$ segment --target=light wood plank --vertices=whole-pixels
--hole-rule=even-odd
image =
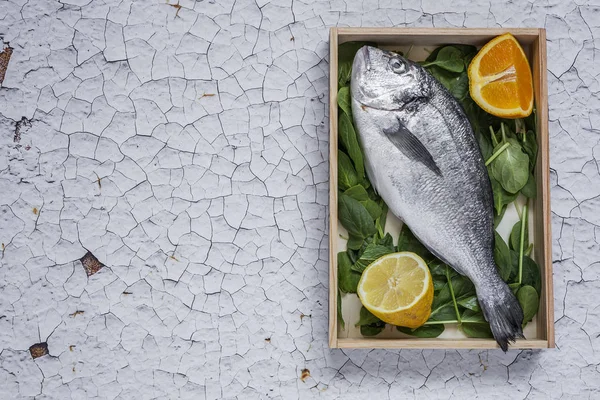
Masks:
[[[338,71],[338,35],[337,28],[331,28],[330,33],[330,53],[329,110],[330,131],[329,140],[329,166],[330,170],[329,181],[329,255],[330,264],[329,285],[329,344],[330,348],[338,348],[337,308],[338,290],[337,267],[337,239],[338,235],[337,228],[338,215],[337,210],[337,163],[338,133],[337,129],[338,121],[337,93]]]
[[[509,32],[516,36],[522,44],[529,45],[535,42],[539,34],[539,29],[535,28],[338,28],[339,44],[350,41],[373,41],[382,44],[407,45],[418,43],[420,45],[439,45],[451,43],[470,44],[481,46],[496,36]]]
[[[544,312],[543,316],[545,324],[543,331],[548,342],[548,347],[555,347],[554,326],[553,268],[552,263],[551,203],[550,190],[549,138],[548,117],[548,104],[546,36],[546,29],[540,29],[536,47],[537,59],[535,64],[538,69],[535,85],[537,97],[536,101],[538,113],[538,136],[540,146],[538,160],[538,185],[541,189],[538,196],[538,204],[541,203],[541,211],[537,220],[541,227],[542,249],[537,249],[543,262],[540,266],[543,272],[543,290],[541,296]]]
[[[494,349],[499,347],[494,340],[486,339],[387,339],[359,338],[355,339],[345,338],[340,338],[338,341],[338,348],[370,348],[393,349]],[[511,345],[509,349],[518,349],[547,348],[549,343],[545,340],[518,340],[515,344]]]

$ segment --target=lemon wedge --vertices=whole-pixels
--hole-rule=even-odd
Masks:
[[[386,255],[376,260],[365,269],[358,284],[357,293],[364,307],[384,322],[403,327],[416,328],[424,324],[430,316],[434,292],[431,274],[424,260],[415,253],[407,252],[400,252]]]

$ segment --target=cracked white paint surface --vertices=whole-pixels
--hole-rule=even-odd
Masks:
[[[5,245],[0,267],[0,398],[80,399],[221,398],[450,398],[600,398],[600,242],[600,174],[596,156],[600,151],[600,100],[596,54],[600,38],[600,8],[582,2],[492,2],[409,0],[396,1],[238,0],[181,0],[179,9],[162,1],[96,0],[12,0],[0,2],[0,37],[14,49],[0,94],[0,241]],[[327,349],[327,255],[328,148],[327,111],[328,27],[333,26],[546,26],[548,43],[557,350],[545,351],[349,351]],[[88,278],[79,260],[89,249],[106,267]],[[47,341],[49,354],[33,360],[28,347]],[[304,383],[299,378],[304,367],[311,371]]]

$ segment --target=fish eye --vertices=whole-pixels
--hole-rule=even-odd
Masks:
[[[405,64],[402,62],[397,58],[391,58],[389,64],[391,68],[391,70],[395,73],[401,73],[405,72]]]

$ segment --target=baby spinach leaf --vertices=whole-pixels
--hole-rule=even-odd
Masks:
[[[480,147],[484,155],[489,154],[488,156],[483,158],[486,160],[492,155],[493,147],[488,136],[488,129],[487,114],[472,100],[468,94],[467,94],[461,102],[461,104],[469,120],[474,132],[477,136],[479,144],[481,145],[480,137],[487,139],[490,147],[489,149]]]
[[[363,243],[363,238],[350,235],[347,245],[348,249],[356,250],[360,249]]]
[[[499,274],[506,283],[510,277],[512,269],[512,261],[510,251],[508,246],[500,235],[494,231],[495,239],[494,258]]]
[[[505,204],[504,207],[503,205],[499,214],[495,213],[494,214],[494,228],[497,228],[500,223],[502,220],[506,211],[507,207]]]
[[[477,297],[476,295],[470,295],[472,296],[465,297],[458,300],[457,301],[458,304],[463,307],[473,311],[480,311],[480,308]]]
[[[511,249],[516,251],[520,251],[521,230],[522,224],[519,220],[513,227],[511,231],[510,238],[510,245]],[[529,243],[528,236],[528,231],[527,226],[525,226],[524,235],[524,249],[528,248]]]
[[[378,204],[374,201],[370,199],[365,200],[367,201],[362,201],[361,203],[367,210],[371,216],[373,220],[375,220],[381,216],[382,210]]]
[[[455,44],[449,44],[447,45],[439,46],[431,52],[425,61],[428,62],[434,61],[438,56],[439,53],[446,47],[452,47],[460,51],[461,57],[465,59],[470,61],[470,60],[478,51],[476,47],[471,45]]]
[[[485,323],[462,323],[460,327],[463,332],[467,337],[474,338],[492,338],[493,336],[489,324]]]
[[[479,312],[467,309],[463,312],[461,316],[461,320],[467,323],[487,323],[487,322],[484,317],[482,312]]]
[[[351,187],[346,190],[344,194],[360,202],[367,210],[371,216],[374,220],[380,217],[382,213],[382,210],[378,203],[370,199],[366,191],[362,185],[358,184]]]
[[[511,290],[514,296],[515,294],[515,297],[518,291],[521,286],[522,285],[517,282],[513,283],[511,283],[508,285]]]
[[[484,160],[488,160],[493,154],[494,149],[492,144],[488,136],[482,133],[477,133],[476,131],[476,137]]]
[[[433,324],[431,325],[424,325],[418,328],[397,327],[397,330],[403,333],[413,336],[423,338],[435,338],[439,336],[443,333],[445,328],[443,324]]]
[[[457,100],[462,101],[467,97],[469,89],[469,81],[466,72],[458,73],[451,72],[435,65],[434,65],[427,69]]]
[[[433,310],[430,316],[429,321],[456,321],[456,313],[453,304],[445,304],[438,307]]]
[[[370,325],[370,324],[382,322],[379,318],[372,314],[368,309],[363,306],[360,311],[359,320],[355,325],[356,326]]]
[[[382,332],[385,328],[385,322],[381,322],[379,323],[368,325],[364,325],[360,327],[360,331],[362,335],[367,337],[374,336],[375,336]]]
[[[475,290],[474,286],[470,280],[466,277],[461,275],[456,274],[451,278],[451,282],[454,293],[455,298],[458,302],[459,300],[463,300],[475,294]]]
[[[339,63],[338,66],[338,88],[343,87],[349,84],[351,80],[352,66],[352,62],[346,62],[344,63]]]
[[[374,336],[380,333],[385,327],[385,323],[375,316],[368,310],[363,306],[360,311],[360,316],[358,321],[355,326],[360,326],[361,334],[364,336]]]
[[[463,57],[463,55],[460,50],[453,46],[445,46],[436,54],[435,60],[427,61],[422,64],[423,67],[429,67],[433,65],[448,71],[458,73],[463,72],[465,68],[465,63]]]
[[[359,281],[361,277],[361,274],[351,269],[352,263],[347,253],[348,252],[339,252],[337,255],[338,271],[338,286],[341,291],[347,293],[356,293],[357,286]]]
[[[351,94],[349,86],[344,86],[339,89],[337,101],[339,106],[342,110],[348,117],[352,118],[351,99]]]
[[[345,190],[349,188],[358,184],[359,180],[356,172],[350,160],[346,154],[338,149],[338,185],[341,190]]]
[[[410,230],[406,224],[403,224],[399,236],[397,248],[399,252],[406,251],[410,252],[414,252],[426,261],[431,261],[434,257],[425,246],[420,243]]]
[[[489,176],[492,187],[494,203],[497,215],[500,215],[504,207],[512,202],[517,198],[518,194],[513,194],[506,191],[502,186],[492,175]]]
[[[374,261],[383,256],[394,252],[393,247],[384,246],[372,243],[368,245],[356,263],[352,267],[353,270],[362,273],[366,267]]]
[[[529,175],[529,156],[521,150],[521,146],[517,140],[513,138],[508,138],[507,141],[510,145],[496,158],[491,162],[491,172],[494,177],[502,186],[507,192],[515,194],[519,192],[527,182]],[[501,143],[494,150],[495,153],[501,147]]]
[[[517,294],[517,298],[521,307],[523,311],[524,318],[523,319],[523,325],[532,320],[538,310],[539,306],[539,298],[538,293],[532,286],[526,285],[518,290]]]
[[[356,200],[348,196],[341,194],[338,199],[338,217],[340,222],[347,230],[351,236],[363,239],[376,233],[376,229],[373,220],[368,212],[362,204]]]
[[[538,149],[538,145],[536,139],[536,134],[534,130],[529,130],[525,135],[525,141],[523,144],[523,150],[529,157],[529,161],[530,171],[533,171],[537,158]]]
[[[351,120],[351,117],[345,113],[342,113],[339,117],[339,125],[338,134],[342,145],[346,150],[351,160],[353,161],[359,180],[363,180],[365,176],[364,163],[364,159],[363,154],[359,145],[356,133]]]
[[[369,199],[367,192],[363,186],[359,184],[357,184],[347,189],[344,193],[346,195],[360,202],[365,201]]]
[[[338,290],[337,299],[337,316],[338,324],[342,327],[340,328],[345,329],[345,322],[343,318],[342,311],[342,303],[341,292],[342,291]]]
[[[443,276],[434,275],[432,274],[434,290],[434,292],[439,292],[447,283],[447,279]]]
[[[463,312],[461,316],[461,323],[460,327],[463,332],[467,337],[476,338],[488,338],[493,337],[491,330],[488,323],[483,316],[482,312],[476,312],[472,310],[468,309]]]
[[[395,249],[393,245],[393,240],[392,236],[388,233],[386,233],[382,238],[377,241],[377,244],[387,247],[393,252],[395,251]]]
[[[522,276],[521,285],[527,285],[531,286],[538,292],[536,293],[541,293],[541,278],[540,271],[539,267],[535,261],[528,256],[524,255],[523,254]],[[517,272],[518,270],[518,252],[516,252]]]
[[[446,278],[446,268],[447,266],[443,262],[436,258],[431,261],[428,264],[430,271],[433,276],[440,276]]]
[[[387,204],[382,200],[380,200],[379,205],[380,203],[381,211],[381,215],[376,219],[375,224],[380,236],[382,238],[389,234],[389,233],[384,235],[386,222],[387,218],[388,208]],[[391,240],[391,235],[390,238]]]
[[[525,196],[533,199],[536,197],[537,191],[535,179],[532,173],[529,173],[528,181],[527,182],[523,188],[521,189],[521,193]]]

